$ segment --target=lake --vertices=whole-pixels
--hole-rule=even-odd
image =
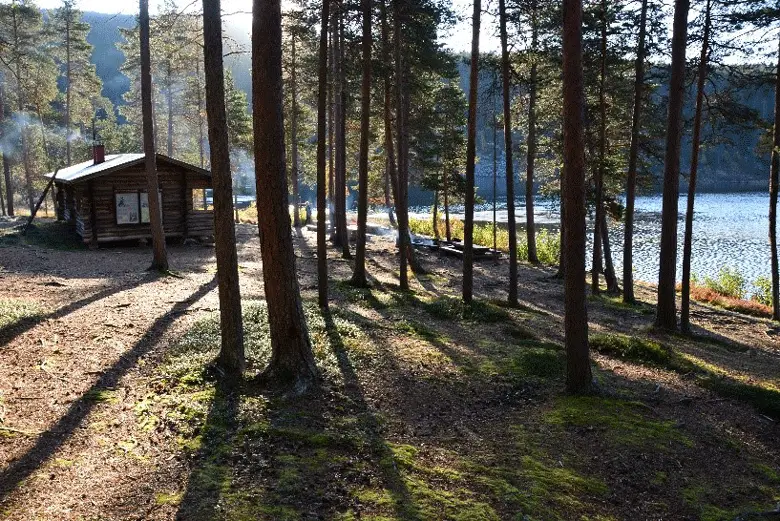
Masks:
[[[749,285],[759,277],[770,277],[770,255],[768,243],[768,214],[769,198],[767,193],[697,194],[695,207],[692,258],[692,272],[700,278],[717,275],[721,269],[725,267],[737,269],[745,278]],[[661,195],[637,197],[636,204],[634,250],[634,270],[636,279],[649,282],[657,282],[659,260]],[[610,222],[610,236],[616,270],[620,280],[622,272],[623,223]],[[536,210],[537,219],[549,223],[558,222],[557,203],[539,199]],[[682,195],[679,200],[678,241],[678,281],[681,277],[685,206],[688,198]],[[475,212],[475,220],[492,221],[492,207],[484,205]],[[525,221],[524,200],[517,199],[518,224]],[[497,217],[498,222],[506,222],[505,204],[501,202]],[[428,212],[419,207],[417,216],[422,217]],[[589,242],[588,268],[590,264],[592,242]],[[458,219],[463,215],[453,214]]]

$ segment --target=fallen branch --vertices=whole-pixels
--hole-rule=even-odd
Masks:
[[[38,210],[43,202],[49,190],[53,184],[58,173],[60,169],[57,169],[49,180],[46,186],[37,203],[33,209],[26,223],[22,229],[20,235],[25,236],[28,228],[34,219]]]

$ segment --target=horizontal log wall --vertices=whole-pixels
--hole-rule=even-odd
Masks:
[[[202,176],[177,167],[165,165],[158,170],[159,187],[161,191],[163,226],[166,237],[213,236],[213,215],[211,211],[193,210],[191,189],[210,188],[210,180]],[[146,172],[140,165],[92,180],[92,191],[94,195],[97,238],[98,242],[151,238],[150,224],[117,224],[116,218],[115,193],[124,193],[147,192]],[[93,238],[93,226],[91,215],[89,182],[75,184],[76,230],[85,242],[90,243]]]

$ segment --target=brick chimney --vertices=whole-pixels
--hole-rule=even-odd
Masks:
[[[95,143],[93,146],[93,159],[95,165],[105,162],[105,148],[103,144]]]

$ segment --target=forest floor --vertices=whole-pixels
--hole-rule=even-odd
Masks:
[[[604,295],[588,298],[597,396],[573,398],[563,393],[562,286],[549,268],[520,265],[520,308],[505,307],[507,261],[484,260],[475,269],[476,303],[467,307],[460,302],[460,260],[431,253],[420,256],[427,273],[414,279],[412,291],[399,292],[393,243],[375,237],[368,245],[372,289],[359,290],[347,285],[352,265],[330,249],[331,311],[324,315],[316,309],[316,236],[306,230],[296,240],[298,271],[321,380],[311,392],[298,398],[265,394],[249,380],[239,390],[222,387],[203,372],[219,346],[214,251],[209,245],[168,246],[174,277],[149,274],[150,249],[133,245],[89,251],[58,235],[57,224],[44,222],[22,240],[0,221],[0,519],[9,520],[422,520],[710,520],[759,519],[746,513],[772,511],[780,498],[780,345],[777,328],[768,321],[697,304],[692,307],[696,336],[669,335],[653,330],[653,288],[638,286],[639,304],[630,307]],[[239,253],[250,375],[260,372],[269,355],[258,238],[255,226],[238,225]]]

